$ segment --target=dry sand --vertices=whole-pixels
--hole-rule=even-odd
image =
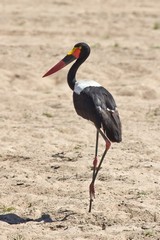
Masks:
[[[160,0],[83,0],[79,1],[69,0],[48,0],[42,1],[34,0],[1,0],[0,5],[0,95],[0,121],[1,135],[0,148],[0,240],[67,240],[71,239],[80,240],[85,239],[98,240],[153,240],[160,240],[160,130]],[[96,197],[91,215],[88,211],[89,195],[88,190],[92,174],[91,168],[94,155],[95,136],[96,132],[94,126],[76,115],[72,102],[72,93],[67,84],[66,79],[68,67],[48,78],[40,78],[51,66],[59,61],[79,41],[87,42],[92,47],[92,54],[79,71],[78,79],[94,79],[108,89],[115,97],[121,117],[123,126],[123,142],[119,144],[113,144],[104,162],[96,184]],[[100,152],[104,150],[104,142],[101,141]]]

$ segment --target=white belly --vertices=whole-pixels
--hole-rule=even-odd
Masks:
[[[98,87],[102,86],[98,83],[92,80],[82,80],[80,81],[75,83],[74,90],[74,92],[78,94],[79,95],[86,87],[95,86],[93,87]]]

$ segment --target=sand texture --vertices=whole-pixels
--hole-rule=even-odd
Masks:
[[[43,1],[33,0],[0,0],[0,131],[0,240],[108,240],[160,240],[160,69],[160,0],[80,0],[47,0]],[[88,189],[92,175],[92,164],[94,156],[96,129],[92,124],[81,118],[75,112],[72,101],[72,92],[67,84],[66,77],[69,66],[57,73],[47,78],[42,78],[43,74],[53,65],[63,58],[76,42],[88,42],[91,47],[91,55],[78,71],[77,79],[92,79],[98,82],[106,88],[113,94],[118,106],[123,128],[123,142],[118,144],[112,144],[100,171],[96,184],[96,198],[93,204],[92,213],[88,213],[89,196]],[[100,139],[99,157],[105,146],[104,139]]]

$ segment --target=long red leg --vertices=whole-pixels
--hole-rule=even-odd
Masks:
[[[90,188],[90,199],[89,212],[91,212],[92,204],[93,200],[93,196],[95,199],[95,191],[94,184],[99,171],[101,167],[103,161],[107,152],[109,149],[111,145],[111,142],[109,140],[101,130],[99,130],[99,132],[102,136],[104,139],[106,143],[106,147],[104,151],[98,166],[96,170],[96,166],[94,164],[93,172],[92,183],[91,181]],[[96,153],[95,156],[97,156],[98,148],[98,140],[96,140],[96,147],[97,149],[95,153]],[[96,160],[96,164],[97,166],[97,162]]]
[[[95,194],[94,183],[94,179],[96,171],[96,169],[98,161],[97,157],[98,153],[98,142],[99,136],[99,132],[97,129],[96,140],[95,155],[95,157],[93,163],[93,170],[92,181],[89,187],[90,200],[89,211],[90,213],[91,209],[93,198],[95,198]]]

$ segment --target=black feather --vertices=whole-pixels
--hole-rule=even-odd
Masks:
[[[98,129],[102,127],[107,137],[113,142],[119,142],[122,140],[121,137],[121,124],[118,111],[116,109],[116,104],[114,99],[112,96],[105,88],[101,87],[95,87],[91,86],[83,89],[83,91],[79,94],[78,94],[74,92],[73,95],[73,100],[75,109],[78,115],[79,115],[84,118],[93,122]]]

